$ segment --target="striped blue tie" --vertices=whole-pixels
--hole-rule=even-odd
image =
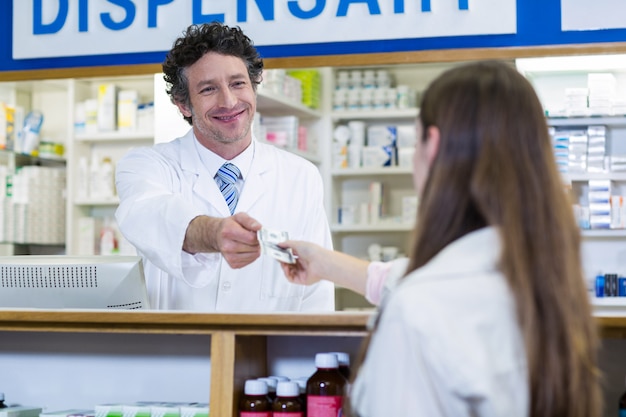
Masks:
[[[235,186],[235,183],[240,175],[239,169],[234,164],[228,163],[224,163],[217,172],[215,179],[219,188],[222,193],[229,208],[231,214],[233,214],[238,201],[238,192]]]

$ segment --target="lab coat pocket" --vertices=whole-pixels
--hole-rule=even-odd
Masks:
[[[296,285],[289,282],[285,276],[280,266],[279,262],[267,256],[262,256],[262,266],[261,271],[262,276],[261,281],[261,290],[263,298],[299,298],[303,296],[305,287],[300,285]]]
[[[206,287],[212,280],[216,280],[219,275],[220,261],[220,255],[217,253],[200,253],[193,255],[183,252],[181,262],[182,260],[183,279],[188,286],[195,288],[199,288]]]

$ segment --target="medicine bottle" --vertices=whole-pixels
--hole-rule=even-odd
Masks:
[[[346,352],[330,352],[337,355],[338,363],[339,367],[338,368],[340,373],[349,381],[351,376],[350,363],[350,355]]]
[[[268,394],[268,390],[266,382],[259,380],[246,380],[244,388],[244,395],[240,402],[239,412],[239,417],[272,417],[271,404],[267,395]]]
[[[306,411],[307,407],[306,394],[306,386],[308,379],[308,377],[301,377],[294,380],[293,381],[297,383],[299,387],[300,396],[299,394],[300,401],[303,407],[303,411]]]
[[[4,401],[5,400],[4,393],[2,392],[0,392],[0,409],[3,408],[7,408],[7,406]]]
[[[336,417],[342,413],[342,405],[345,388],[347,382],[344,376],[339,373],[337,355],[332,353],[317,353],[315,359],[316,372],[311,376],[307,382],[307,417]]]
[[[268,390],[268,394],[267,394],[270,401],[270,403],[274,401],[276,397],[276,391],[277,383],[278,381],[276,379],[268,377],[262,377],[256,379],[263,381],[267,384]]]
[[[288,381],[281,381],[277,383],[276,399],[273,404],[273,417],[302,417],[304,416],[302,404],[299,397],[299,387],[296,382]]]

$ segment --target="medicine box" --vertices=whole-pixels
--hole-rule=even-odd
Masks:
[[[96,417],[123,417],[123,404],[100,404],[95,406],[95,411]]]
[[[137,90],[122,90],[118,92],[117,107],[117,126],[119,131],[132,131],[137,130],[137,118],[139,95]]]
[[[105,132],[115,131],[117,127],[117,101],[118,87],[111,83],[107,83],[98,85],[97,102],[97,121],[98,131]]]
[[[39,417],[95,417],[95,410],[79,409],[66,409],[68,410],[53,411],[40,413]]]
[[[0,409],[0,417],[38,417],[43,409],[39,407],[25,406],[8,406],[10,407]]]
[[[209,417],[209,403],[198,403],[196,404],[192,404],[180,407],[180,417]]]

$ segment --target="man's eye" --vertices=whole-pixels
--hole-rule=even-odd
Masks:
[[[206,87],[204,88],[200,91],[200,92],[204,94],[213,92],[214,90],[215,92],[215,88],[213,87]]]
[[[236,87],[244,87],[246,85],[245,81],[237,81],[233,83],[233,86]]]

